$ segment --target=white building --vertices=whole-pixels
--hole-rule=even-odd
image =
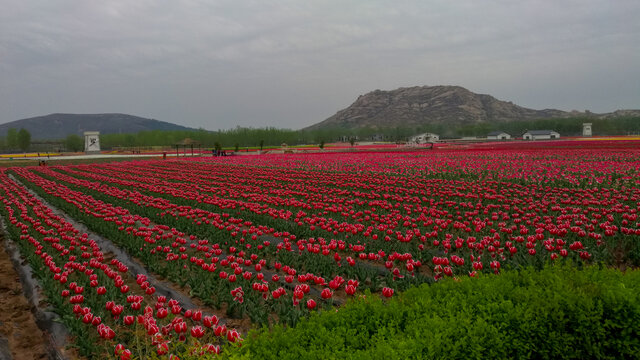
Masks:
[[[523,134],[523,140],[542,140],[557,139],[561,138],[559,133],[552,130],[529,130]]]
[[[415,135],[409,138],[409,142],[415,143],[417,144],[421,144],[429,142],[435,142],[439,141],[439,135],[431,133],[422,133],[424,134]]]
[[[511,135],[505,132],[501,131],[492,131],[494,132],[490,132],[487,136],[487,140],[507,140],[511,139]]]
[[[585,137],[591,137],[592,135],[592,123],[583,123],[583,134],[581,134]]]

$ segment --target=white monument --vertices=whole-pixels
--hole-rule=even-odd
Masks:
[[[582,135],[586,137],[591,137],[592,135],[592,123],[583,123],[583,130]]]
[[[97,131],[86,131],[88,132],[84,132],[85,142],[85,153],[88,154],[100,154],[99,132]]]

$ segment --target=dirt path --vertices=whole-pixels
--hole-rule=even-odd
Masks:
[[[45,337],[37,325],[29,304],[23,293],[19,276],[14,269],[10,258],[5,249],[5,241],[4,236],[0,231],[0,359],[46,359],[48,356]]]

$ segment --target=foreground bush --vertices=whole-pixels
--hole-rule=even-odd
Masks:
[[[340,358],[360,359],[485,358],[544,358],[565,359],[608,358],[637,358],[640,348],[640,271],[629,271],[622,273],[616,270],[591,267],[580,270],[572,266],[549,266],[541,271],[527,270],[506,272],[498,276],[483,276],[477,279],[452,280],[411,289],[387,302],[374,295],[369,295],[338,310],[315,314],[294,328],[275,327],[249,334],[240,348],[228,349],[224,357],[236,359],[317,359]]]

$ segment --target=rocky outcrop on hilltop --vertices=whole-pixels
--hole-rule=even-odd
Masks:
[[[576,114],[553,109],[535,110],[522,107],[506,101],[499,100],[489,95],[474,93],[462,87],[456,86],[417,86],[396,89],[391,91],[376,90],[361,96],[349,107],[338,112],[327,119],[308,128],[309,130],[325,128],[356,128],[365,127],[378,128],[419,126],[429,124],[446,124],[455,126],[486,122],[506,122],[542,118],[575,116]]]

